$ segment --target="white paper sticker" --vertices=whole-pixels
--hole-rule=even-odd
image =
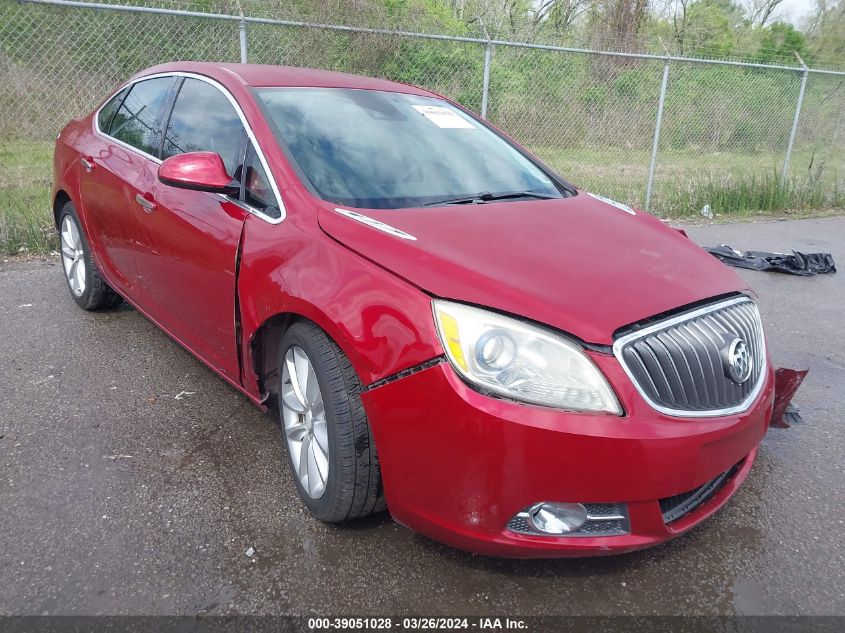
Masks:
[[[464,129],[475,129],[475,125],[461,116],[456,112],[446,107],[438,106],[412,105],[412,107],[434,124],[441,128]]]
[[[631,215],[636,215],[636,212],[630,207],[624,204],[615,201],[606,197],[600,195],[587,192],[588,195],[594,198],[612,206],[625,212]]]

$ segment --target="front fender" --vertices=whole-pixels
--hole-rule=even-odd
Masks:
[[[254,375],[251,342],[261,326],[280,313],[300,315],[316,323],[334,340],[349,358],[364,386],[442,354],[432,317],[430,297],[418,289],[342,246],[323,233],[313,218],[292,212],[283,223],[271,225],[252,215],[246,221],[238,285],[241,317],[243,363],[247,390],[258,396],[258,377]]]

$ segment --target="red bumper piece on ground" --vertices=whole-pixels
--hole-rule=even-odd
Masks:
[[[770,426],[778,428],[788,428],[791,426],[785,421],[784,416],[794,395],[808,373],[808,370],[796,370],[784,368],[778,368],[775,372],[775,396]]]

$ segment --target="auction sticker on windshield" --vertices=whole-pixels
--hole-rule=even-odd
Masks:
[[[434,124],[441,128],[452,128],[475,129],[475,127],[471,122],[464,118],[454,111],[446,107],[440,106],[414,105],[412,107]]]

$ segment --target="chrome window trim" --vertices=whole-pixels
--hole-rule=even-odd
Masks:
[[[655,403],[643,390],[626,363],[621,352],[627,344],[638,339],[671,326],[741,303],[751,303],[759,313],[759,309],[753,299],[747,296],[740,296],[708,305],[655,323],[635,332],[630,333],[614,341],[612,349],[614,355],[642,398],[656,411],[671,417],[698,418],[718,417],[740,413],[747,411],[758,396],[766,379],[767,369],[767,349],[764,330],[762,326],[762,317],[758,322],[758,333],[760,338],[762,354],[760,374],[754,387],[745,400],[739,404],[731,407],[701,411],[693,411],[667,408]]]
[[[165,77],[179,77],[196,79],[212,85],[220,91],[232,105],[239,117],[243,126],[270,181],[280,214],[280,218],[274,218],[250,206],[248,210],[252,214],[270,224],[278,224],[285,220],[286,210],[278,186],[261,147],[239,104],[227,89],[221,84],[215,80],[200,74],[181,71],[171,71],[143,76],[124,83],[107,98],[102,105],[95,110],[93,117],[93,125],[95,133],[160,165],[162,160],[109,135],[101,130],[98,122],[100,110],[107,105],[114,96],[122,90],[139,82],[151,79]],[[220,196],[224,199],[231,201],[227,196]]]

